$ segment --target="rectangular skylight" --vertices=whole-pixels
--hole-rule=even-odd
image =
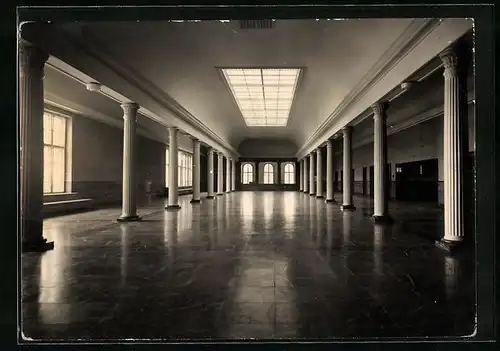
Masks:
[[[300,69],[282,68],[256,68],[248,69],[245,68],[241,69],[222,69],[225,78],[239,107],[247,126],[286,126],[289,117],[290,111],[298,80]]]

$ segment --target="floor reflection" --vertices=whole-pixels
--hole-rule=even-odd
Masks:
[[[349,250],[350,242],[352,227],[352,219],[353,215],[351,212],[347,211],[342,211],[342,254],[346,255],[347,254]]]
[[[374,236],[373,254],[374,266],[374,273],[378,275],[383,275],[383,250],[384,238],[386,227],[382,225],[374,224],[373,232]]]
[[[122,223],[124,224],[120,224],[121,236],[121,245],[120,268],[120,278],[121,276],[120,283],[123,288],[127,285],[127,267],[129,259],[129,248],[130,242],[129,244],[130,229],[130,225],[126,223]]]
[[[474,327],[474,281],[473,260],[466,252],[449,258],[431,243],[409,233],[406,226],[395,225],[391,227],[375,225],[359,211],[342,212],[337,205],[327,205],[314,197],[299,192],[240,192],[206,200],[196,206],[189,204],[190,197],[179,197],[181,211],[164,211],[165,201],[158,201],[138,209],[146,220],[135,223],[116,223],[120,207],[54,218],[43,223],[47,235],[56,241],[56,250],[40,255],[22,255],[22,316],[24,333],[36,339],[51,338],[62,340],[70,338],[112,339],[131,338],[187,339],[248,338],[356,338],[403,336],[469,335]],[[414,219],[416,211],[437,222],[441,219],[439,209],[426,210],[405,204],[390,211],[400,224],[409,216]],[[355,197],[357,209],[370,208],[372,202]]]

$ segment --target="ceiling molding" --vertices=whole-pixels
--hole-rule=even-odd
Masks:
[[[471,25],[469,21],[458,19],[431,19],[414,26],[413,37],[407,33],[400,36],[408,40],[398,39],[400,51],[393,49],[388,50],[391,54],[385,64],[380,66],[378,73],[374,74],[373,79],[366,83],[358,92],[354,91],[354,96],[350,99],[345,99],[323,125],[306,141],[297,154],[298,158],[302,158],[344,127],[350,124],[355,117],[363,113],[366,109],[365,105],[370,105],[387,95],[384,91],[386,87],[379,87],[383,83],[390,86],[388,92],[392,91],[409,77],[413,77],[422,67],[427,67],[429,62],[438,54],[434,51],[441,50],[469,30]],[[434,52],[426,54],[422,43],[429,41]],[[408,58],[415,50],[418,54],[413,61]],[[381,91],[383,96],[373,97],[371,95],[378,95]],[[393,83],[399,77],[401,77],[399,82]],[[433,66],[430,71],[439,69]],[[361,107],[364,111],[355,111]],[[435,34],[428,39],[430,33]],[[374,101],[366,101],[370,97]],[[409,71],[405,76],[405,70]],[[406,68],[410,66],[416,68]]]
[[[443,115],[444,109],[444,105],[439,105],[428,109],[410,118],[404,120],[396,124],[391,128],[387,128],[387,136],[397,133],[415,126],[437,117]],[[355,149],[371,143],[372,143],[374,139],[373,134],[372,134],[354,143],[353,144],[353,149]],[[473,94],[469,94],[467,104],[469,105],[475,102]]]
[[[115,128],[123,130],[124,126],[122,121],[99,112],[92,109],[58,97],[56,98],[52,93],[45,92],[44,103],[47,110],[55,109],[55,112],[68,114],[74,117],[80,117],[92,119]],[[138,125],[136,129],[137,134],[151,140],[153,140],[163,144],[167,147],[169,145],[168,141],[168,137],[163,138],[159,135],[140,125],[140,119],[138,119]],[[179,145],[178,149],[190,153],[193,151],[189,150]],[[58,100],[59,102],[53,101]]]
[[[83,51],[95,58],[135,87],[141,90],[163,106],[177,117],[183,120],[193,127],[205,134],[225,148],[225,154],[228,151],[233,154],[238,155],[237,151],[227,142],[215,133],[207,126],[186,109],[174,99],[136,71],[122,62],[111,56],[95,37],[91,36],[83,27],[83,39],[76,37],[70,38],[76,41]],[[178,128],[184,129],[182,125]]]
[[[233,147],[207,128],[200,128],[200,121],[194,125],[181,116],[181,111],[166,105],[165,99],[159,99],[141,85],[145,82],[140,83],[128,76],[121,70],[117,71],[116,66],[103,59],[100,55],[93,52],[82,42],[82,38],[77,38],[81,33],[69,33],[57,29],[53,24],[39,23],[32,26],[24,26],[23,31],[23,38],[37,44],[40,48],[61,59],[73,65],[79,71],[86,70],[86,67],[92,67],[88,74],[99,72],[99,77],[96,76],[94,80],[104,85],[102,90],[117,98],[117,95],[123,97],[128,101],[132,100],[105,87],[108,80],[112,81],[114,86],[122,84],[127,95],[131,95],[141,101],[137,101],[141,106],[140,112],[160,124],[174,126],[195,138],[199,139],[203,144],[237,158],[239,155]],[[148,110],[144,109],[142,105],[148,106]]]
[[[438,19],[414,19],[388,50],[387,50],[358,83],[347,95],[336,108],[307,140],[303,146],[299,149],[299,153],[301,152],[312,143],[312,141],[328,128],[333,120],[349,106],[359,100],[366,92],[386,75],[404,57],[426,36],[441,23]]]

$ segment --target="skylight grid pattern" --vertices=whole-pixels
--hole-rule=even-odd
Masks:
[[[248,126],[286,126],[288,120],[299,75],[301,69],[270,69],[272,68],[258,69],[221,69],[239,107],[245,121]]]

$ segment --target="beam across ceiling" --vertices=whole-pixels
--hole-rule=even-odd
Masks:
[[[102,91],[109,97],[121,102],[134,101],[141,106],[140,113],[164,126],[175,126],[208,146],[220,151],[228,157],[235,159],[239,157],[238,152],[227,142],[217,135],[172,99],[137,73],[126,67],[107,54],[103,48],[97,47],[90,41],[83,39],[77,35],[65,33],[53,25],[44,23],[31,24],[29,23],[21,27],[22,38],[38,46],[62,62],[73,68],[72,76],[76,72],[80,72],[103,85]],[[64,66],[59,68],[64,70]]]
[[[472,20],[466,19],[415,19],[409,27],[380,60],[342,102],[337,108],[304,144],[297,153],[297,158],[301,159],[323,144],[343,128],[348,125],[373,104],[378,101],[403,83],[416,71],[430,61],[444,49],[472,28]]]

